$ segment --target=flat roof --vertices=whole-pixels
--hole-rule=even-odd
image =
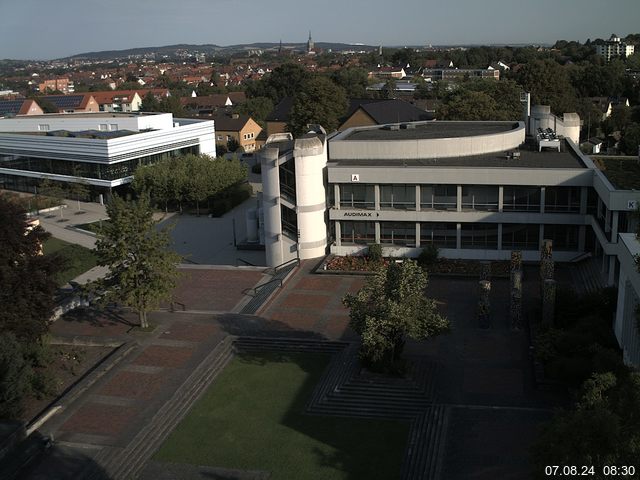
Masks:
[[[390,140],[388,141],[452,138],[468,137],[484,135],[489,135],[508,132],[519,128],[519,122],[501,122],[433,121],[431,122],[412,123],[413,128],[403,128],[404,125],[400,124],[400,129],[392,130],[387,126],[370,129],[357,129],[342,138],[338,138],[333,140],[357,141]]]
[[[549,168],[578,169],[587,168],[580,158],[563,140],[561,151],[546,149],[539,152],[534,144],[524,144],[517,150],[520,154],[519,158],[512,157],[513,150],[495,153],[460,157],[438,158],[410,159],[346,159],[332,158],[329,151],[329,163],[339,166],[395,167],[400,166],[440,167],[495,168]]]

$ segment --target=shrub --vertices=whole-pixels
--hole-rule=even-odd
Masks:
[[[383,260],[382,246],[379,244],[371,244],[368,248],[368,256],[370,261],[375,262],[382,262]]]
[[[439,251],[438,247],[433,244],[429,244],[423,248],[417,260],[419,265],[422,267],[425,267],[431,265],[436,262],[439,256]]]

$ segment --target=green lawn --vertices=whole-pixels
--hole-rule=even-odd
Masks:
[[[300,354],[292,355],[267,354],[259,356],[237,356],[226,368],[156,453],[155,460],[237,469],[270,471],[272,480],[293,480],[388,479],[398,478],[409,429],[409,422],[304,415],[304,407],[329,360],[329,356],[314,354]]]
[[[100,229],[103,225],[104,226],[110,222],[109,220],[101,220],[103,221],[98,221],[84,224],[80,224],[76,225],[76,229],[77,228],[91,232],[96,234],[100,233]]]
[[[66,242],[56,238],[51,237],[43,243],[43,250],[45,255],[56,253],[60,254],[63,258],[67,260],[67,268],[56,275],[56,280],[59,286],[61,286],[83,273],[97,265],[97,259],[94,252],[84,247]]]

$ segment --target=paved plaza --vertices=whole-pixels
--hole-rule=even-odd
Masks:
[[[78,311],[59,320],[52,327],[52,334],[58,338],[115,341],[131,346],[131,351],[85,391],[41,428],[42,433],[52,435],[56,440],[56,455],[82,455],[84,468],[96,462],[110,472],[146,429],[158,421],[158,414],[172,402],[192,402],[192,398],[181,399],[181,393],[194,387],[194,374],[212,362],[212,352],[223,347],[225,337],[240,336],[355,341],[358,337],[348,328],[348,312],[340,303],[344,293],[357,291],[366,279],[360,276],[341,276],[311,273],[316,262],[305,262],[291,274],[287,281],[254,316],[235,313],[247,300],[252,287],[268,278],[261,270],[224,267],[211,268],[195,265],[185,268],[173,298],[185,307],[151,313],[150,319],[155,328],[146,334],[133,327],[138,320],[131,313]],[[480,328],[474,314],[477,301],[477,279],[433,276],[427,294],[437,299],[438,306],[451,322],[450,333],[425,342],[408,342],[406,350],[408,355],[421,358],[433,366],[428,380],[433,402],[442,406],[443,428],[438,440],[442,446],[438,462],[438,479],[462,479],[529,478],[528,449],[542,421],[548,418],[559,399],[534,389],[525,333],[510,330],[507,318],[508,281],[495,278],[492,283],[492,323],[489,329]],[[525,278],[525,291],[536,292],[535,275]],[[53,454],[39,466],[40,472],[58,457]],[[69,461],[64,470],[69,475]]]

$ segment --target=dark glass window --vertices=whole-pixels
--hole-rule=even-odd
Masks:
[[[548,225],[544,224],[544,239],[549,239],[553,241],[553,249],[560,251],[577,251],[578,247],[578,235],[579,227],[576,225]]]
[[[457,228],[456,223],[444,223],[426,222],[420,224],[420,238],[421,246],[425,246],[429,244],[433,244],[439,248],[456,248],[457,244]]]
[[[463,223],[461,227],[461,247],[469,249],[497,249],[498,231],[498,224],[482,223]]]
[[[464,185],[462,188],[462,208],[466,210],[497,211],[498,209],[498,198],[499,194],[497,186],[469,185]]]
[[[539,225],[535,224],[503,224],[502,231],[502,246],[503,250],[538,250],[539,246]]]
[[[340,187],[340,207],[366,209],[375,209],[375,200],[374,185],[341,184]]]
[[[540,205],[541,191],[539,187],[508,186],[504,186],[503,191],[503,211],[525,211],[540,212]]]
[[[290,238],[297,241],[298,237],[297,216],[295,211],[281,204],[281,218],[282,228],[283,234]]]
[[[344,221],[340,223],[341,229],[341,244],[370,244],[375,243],[375,222],[360,222]]]
[[[380,208],[393,209],[415,210],[416,206],[415,195],[415,185],[396,184],[398,185],[380,185]]]
[[[545,212],[550,213],[579,213],[580,209],[580,187],[546,187],[545,192]]]
[[[428,210],[428,209],[441,210],[457,210],[457,185],[421,185],[421,209]]]
[[[291,159],[279,166],[279,171],[281,195],[293,203],[296,203],[296,191],[295,168],[295,160]]]
[[[415,246],[416,231],[414,222],[380,222],[380,239],[382,244],[405,245],[411,245]]]

